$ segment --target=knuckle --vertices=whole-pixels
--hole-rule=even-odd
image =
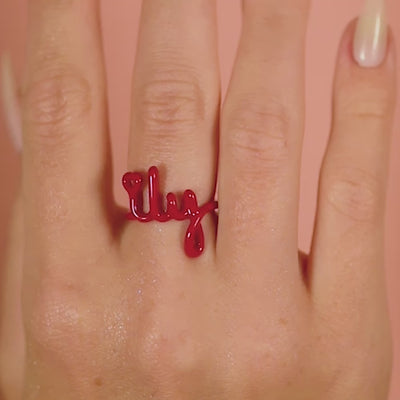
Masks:
[[[311,0],[298,0],[288,8],[286,4],[282,3],[282,6],[279,6],[279,1],[276,7],[268,7],[262,2],[254,1],[242,1],[242,7],[244,16],[251,15],[253,23],[254,18],[258,19],[266,26],[274,26],[281,28],[284,23],[293,25],[293,20],[298,20],[299,18],[303,20],[308,16]]]
[[[382,389],[383,382],[386,386],[390,378],[392,359],[392,350],[390,338],[390,330],[386,328],[382,329],[380,323],[378,328],[374,333],[372,338],[369,330],[360,331],[360,321],[354,322],[354,312],[345,311],[348,315],[344,320],[341,315],[337,315],[328,310],[320,310],[316,307],[317,317],[320,321],[318,325],[317,337],[314,344],[319,350],[320,358],[314,358],[314,365],[318,365],[322,355],[324,359],[326,367],[325,371],[330,375],[329,379],[331,387],[356,393],[360,393],[360,388],[364,388],[368,394],[369,390]],[[350,355],[348,351],[349,347],[353,349]],[[381,395],[375,398],[386,397]]]
[[[36,293],[30,303],[25,307],[30,317],[26,322],[26,329],[29,340],[43,351],[60,355],[65,355],[67,349],[71,346],[77,346],[85,336],[85,320],[84,309],[82,306],[82,289],[76,285],[58,280],[56,283],[52,280],[42,284],[41,290]]]
[[[172,70],[161,67],[158,71],[152,74],[151,79],[140,87],[138,92],[140,100],[137,116],[139,119],[140,128],[148,135],[152,141],[159,139],[165,143],[165,139],[177,142],[178,138],[177,133],[184,133],[188,132],[199,125],[205,118],[205,97],[198,80],[194,73],[181,68]]]
[[[69,141],[72,129],[68,129],[71,125],[75,126],[81,122],[83,117],[88,114],[91,108],[91,94],[90,85],[87,79],[80,73],[67,66],[63,66],[51,71],[37,73],[39,76],[30,82],[23,94],[23,100],[25,120],[34,131],[32,139],[38,141],[40,145],[58,146],[60,142]]]
[[[272,345],[266,344],[265,341],[257,343],[259,345],[250,351],[252,352],[244,359],[248,360],[241,366],[243,369],[238,371],[237,375],[247,376],[246,382],[251,382],[255,385],[260,385],[271,384],[271,381],[267,382],[266,377],[270,377],[276,383],[284,384],[285,382],[294,380],[298,374],[299,369],[303,369],[308,359],[306,356],[307,349],[305,344],[299,344],[298,341],[288,340],[284,336],[281,343],[280,339],[273,342],[278,346],[272,349]]]
[[[139,335],[137,358],[137,363],[141,370],[154,379],[158,381],[165,379],[165,382],[180,376],[189,374],[199,368],[200,356],[199,351],[199,344],[193,334],[187,330],[174,330],[173,332],[158,328],[154,324],[153,327],[149,327]]]
[[[248,167],[251,168],[256,164],[263,163],[268,169],[279,169],[286,161],[289,155],[288,136],[290,125],[290,120],[286,108],[279,103],[271,102],[267,105],[260,101],[243,101],[231,109],[228,116],[227,128],[228,132],[227,136],[231,153],[239,162],[245,160]]]
[[[336,211],[353,220],[358,221],[373,221],[379,213],[383,206],[384,200],[384,192],[382,182],[377,176],[370,172],[356,167],[331,168],[324,170],[323,189],[323,195],[327,201]]]
[[[359,121],[364,124],[371,124],[381,123],[389,117],[392,107],[392,102],[390,92],[383,88],[360,88],[357,90],[352,87],[347,90],[343,90],[340,97],[339,104],[341,104],[338,115],[340,119],[355,121]]]
[[[369,101],[367,100],[362,100],[348,106],[344,108],[344,116],[353,121],[359,121],[364,124],[379,123],[384,120],[388,114],[388,110],[386,106],[374,100]]]

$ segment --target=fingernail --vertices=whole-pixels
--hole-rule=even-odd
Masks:
[[[6,53],[1,56],[1,96],[2,96],[4,112],[7,126],[7,130],[10,136],[10,138],[16,150],[21,152],[22,148],[22,129],[20,107],[17,92],[17,88],[14,76],[11,59],[9,55]]]
[[[356,61],[361,67],[377,67],[382,63],[385,57],[387,48],[388,30],[386,11],[385,0],[365,0],[364,8],[358,20],[355,32],[353,47],[353,54]]]

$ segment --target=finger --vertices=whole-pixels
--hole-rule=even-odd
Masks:
[[[1,393],[5,399],[14,399],[21,398],[23,385],[24,350],[24,342],[22,318],[21,301],[22,270],[23,260],[23,217],[22,198],[19,196],[13,210],[9,234],[8,236],[9,240],[7,248],[4,267],[2,272],[1,283],[2,288],[0,304],[1,308],[0,313],[0,385]]]
[[[269,254],[278,254],[280,259],[287,256],[293,266],[297,261],[297,217],[300,155],[304,120],[304,50],[309,0],[243,0],[243,25],[237,58],[226,100],[222,112],[219,181],[219,218],[217,252],[222,254],[235,254],[239,257],[245,257],[249,262],[240,264],[247,269],[249,265],[260,266],[259,262],[250,261],[264,259]],[[282,265],[288,265],[286,257]]]
[[[395,98],[395,64],[394,47],[390,35],[389,40],[388,53],[383,63],[373,68],[363,68],[357,64],[352,56],[352,44],[355,28],[354,22],[346,30],[339,52],[334,87],[333,125],[321,172],[317,216],[311,254],[311,286],[317,300],[323,304],[330,303],[338,312],[351,309],[353,314],[354,309],[351,305],[368,305],[370,315],[374,315],[374,310],[382,314],[382,304],[385,300],[383,293],[383,243],[385,200],[390,138]],[[375,39],[375,44],[380,42],[386,48],[387,30],[382,28],[382,21],[377,20],[379,25],[370,27],[374,31],[380,33],[380,40]]]
[[[24,141],[23,174],[24,210],[27,223],[27,237],[35,237],[35,251],[40,253],[40,245],[67,248],[65,256],[72,254],[78,248],[82,248],[82,237],[91,237],[86,246],[97,246],[103,231],[99,228],[105,220],[105,206],[109,203],[110,183],[110,165],[107,126],[104,71],[99,26],[99,2],[95,0],[50,1],[44,0],[29,1],[27,58],[23,89],[23,119]],[[56,251],[57,257],[64,256]],[[34,233],[28,230],[34,226]],[[96,235],[91,234],[96,228]]]
[[[4,115],[7,126],[7,131],[9,134],[15,149],[19,152],[22,148],[22,132],[21,121],[20,106],[18,96],[18,90],[14,75],[10,56],[6,54],[1,57],[1,79],[2,97],[4,109]]]
[[[199,205],[213,198],[215,181],[216,147],[216,138],[219,97],[219,74],[217,52],[216,13],[216,5],[214,0],[176,0],[170,1],[155,0],[143,2],[138,45],[133,81],[131,131],[128,166],[130,171],[147,171],[152,164],[160,167],[161,188],[164,195],[168,192],[180,193],[187,189],[191,189],[196,193]],[[160,237],[154,239],[159,243],[165,243],[169,250],[176,249],[181,251],[180,243],[183,239],[181,225],[170,224],[167,229],[162,231]],[[128,230],[132,229],[141,234],[159,235],[159,229],[154,224],[139,227],[135,224],[128,224]],[[207,227],[206,237],[213,233]],[[212,237],[206,240],[211,243]],[[206,225],[210,226],[210,219]]]
[[[22,196],[19,195],[14,205],[11,216],[11,220],[5,252],[4,264],[1,269],[0,312],[0,399],[18,399],[22,397],[24,357],[25,350],[22,319],[21,298],[23,254],[23,215]],[[21,152],[22,138],[20,110],[17,85],[15,80],[9,55],[3,55],[1,62],[1,77],[2,97],[4,109],[4,115],[10,137],[16,151]]]

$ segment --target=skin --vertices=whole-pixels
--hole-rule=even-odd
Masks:
[[[102,58],[98,0],[33,0],[29,2],[29,26],[26,71],[22,88],[23,149],[21,196],[16,205],[6,266],[10,282],[3,294],[2,349],[15,349],[2,352],[0,372],[4,400],[61,399],[161,399],[384,400],[387,396],[391,365],[391,344],[383,274],[383,223],[390,136],[395,99],[395,54],[391,36],[385,61],[378,68],[360,69],[351,56],[354,21],[345,30],[338,54],[333,94],[332,130],[321,170],[317,213],[310,255],[300,254],[297,247],[297,224],[300,158],[304,123],[304,46],[309,0],[243,0],[243,29],[230,85],[221,113],[217,54],[215,1],[211,0],[144,0],[137,54],[132,84],[132,120],[127,171],[146,171],[151,164],[160,166],[162,193],[193,189],[201,205],[212,198],[218,175],[219,220],[217,229],[211,215],[202,220],[207,249],[198,259],[188,259],[181,250],[185,223],[173,221],[166,224],[129,222],[111,197],[111,166],[104,67]]]

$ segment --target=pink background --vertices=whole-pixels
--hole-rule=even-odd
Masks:
[[[299,241],[301,249],[308,249],[312,227],[315,207],[317,175],[327,138],[330,121],[330,106],[331,84],[338,41],[347,22],[358,14],[362,5],[362,0],[314,0],[311,13],[308,38],[307,61],[307,124],[305,138],[300,215],[300,229]],[[127,136],[129,124],[130,94],[130,80],[133,63],[140,5],[140,0],[103,0],[102,7],[104,41],[108,78],[111,124],[116,182],[125,169]],[[387,221],[386,259],[387,277],[395,346],[395,360],[390,400],[400,400],[400,248],[399,244],[400,230],[400,158],[398,154],[400,147],[400,107],[397,107],[394,135],[392,145],[391,170],[388,198]],[[0,52],[8,51],[12,55],[17,77],[20,77],[23,65],[26,16],[26,5],[24,0],[0,0]],[[0,115],[0,180],[1,184],[0,205],[0,254],[3,254],[10,206],[18,181],[19,161],[6,134],[2,109]],[[240,28],[240,9],[238,0],[218,0],[222,83],[224,94],[228,82]],[[400,55],[400,2],[396,0],[388,0],[391,22],[397,38],[397,48]],[[123,195],[120,189],[117,185],[115,189],[118,200]]]

